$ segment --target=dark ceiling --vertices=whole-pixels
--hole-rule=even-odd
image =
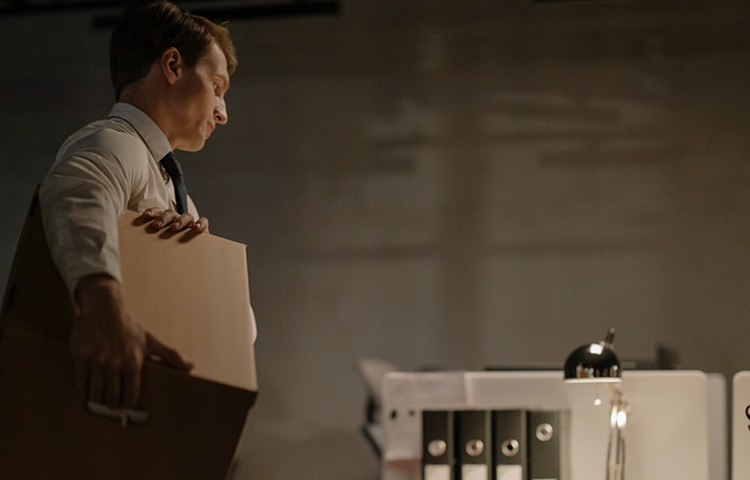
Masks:
[[[340,13],[341,8],[338,0],[298,0],[276,1],[228,0],[214,1],[180,0],[173,2],[180,6],[189,9],[192,13],[210,18],[215,21],[257,19],[264,19],[318,15],[334,15]],[[0,18],[5,16],[90,11],[95,14],[92,20],[92,28],[105,28],[114,27],[128,10],[150,2],[150,0],[6,0],[0,2]]]

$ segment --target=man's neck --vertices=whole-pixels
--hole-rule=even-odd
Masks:
[[[159,95],[154,95],[150,92],[138,88],[134,85],[136,88],[124,90],[120,96],[119,102],[129,104],[137,108],[150,117],[161,130],[170,142],[170,145],[174,150],[175,146],[170,139],[168,117],[164,112],[164,108],[161,101],[157,97]]]

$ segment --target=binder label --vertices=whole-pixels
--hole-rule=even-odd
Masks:
[[[520,465],[499,465],[497,468],[497,480],[523,480],[523,467]]]
[[[462,480],[489,480],[488,471],[487,465],[462,465]]]
[[[446,465],[426,465],[424,469],[424,480],[452,480],[451,477],[450,466]]]

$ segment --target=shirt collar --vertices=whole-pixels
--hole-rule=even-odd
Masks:
[[[118,117],[126,121],[134,128],[150,150],[155,160],[159,162],[172,148],[167,138],[157,124],[145,113],[133,105],[125,103],[116,103],[109,113],[108,118]]]

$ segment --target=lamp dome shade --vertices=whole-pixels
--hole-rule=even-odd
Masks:
[[[599,343],[581,346],[570,354],[565,363],[564,370],[564,377],[567,382],[620,382],[621,364],[611,345]]]

